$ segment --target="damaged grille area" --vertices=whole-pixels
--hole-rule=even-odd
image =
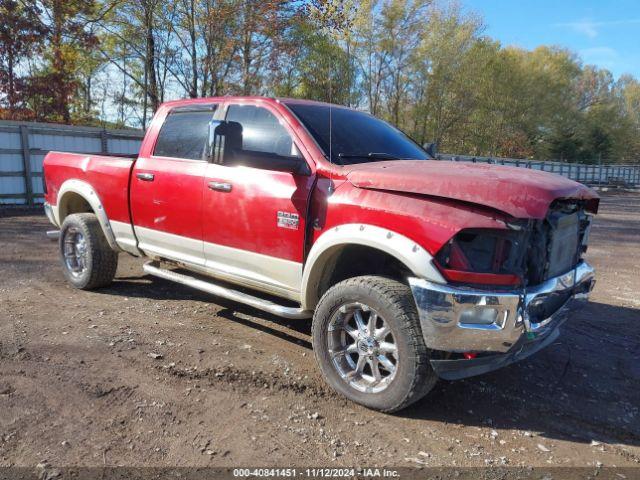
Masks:
[[[546,218],[541,221],[537,221],[531,226],[526,258],[525,275],[527,285],[537,285],[548,279],[564,274],[576,266],[586,249],[591,218],[585,211],[582,201],[562,200],[553,203]]]
[[[445,244],[435,256],[435,263],[447,280],[458,284],[512,288],[516,286],[533,286],[541,284],[548,279],[560,276],[572,270],[579,262],[586,248],[591,216],[586,211],[593,212],[594,208],[582,200],[558,200],[551,205],[545,218],[541,220],[529,220],[515,219],[506,223],[507,229],[462,229]]]

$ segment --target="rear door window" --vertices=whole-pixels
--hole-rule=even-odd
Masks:
[[[170,112],[160,130],[153,154],[157,156],[196,160],[205,160],[205,147],[208,137],[209,123],[212,119],[215,107],[210,107],[205,110],[175,110]]]

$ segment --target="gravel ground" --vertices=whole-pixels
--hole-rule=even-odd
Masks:
[[[385,466],[639,466],[640,457],[640,194],[605,194],[593,231],[588,257],[599,273],[591,304],[580,311],[565,325],[559,341],[534,357],[491,374],[451,383],[441,382],[423,401],[396,415],[385,415],[354,405],[332,393],[319,377],[310,348],[309,322],[286,321],[143,274],[140,260],[122,254],[116,280],[111,287],[93,292],[75,291],[65,283],[57,260],[56,244],[43,238],[49,223],[39,214],[0,217],[0,466],[34,466],[44,460],[59,466]]]

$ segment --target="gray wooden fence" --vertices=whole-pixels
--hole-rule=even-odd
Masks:
[[[33,205],[43,202],[42,167],[43,157],[51,150],[98,154],[102,153],[121,154],[137,154],[144,133],[139,130],[107,130],[99,128],[28,122],[0,121],[0,204]]]
[[[549,172],[561,175],[576,181],[593,186],[603,185],[634,187],[640,187],[640,165],[602,164],[587,164],[517,159],[489,157],[478,157],[448,154],[439,154],[437,158],[444,160],[499,164]]]

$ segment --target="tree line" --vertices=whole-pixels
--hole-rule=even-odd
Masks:
[[[362,108],[396,125],[419,142],[436,142],[441,151],[461,154],[590,162],[640,163],[640,81],[628,74],[616,79],[608,70],[584,64],[574,52],[554,46],[541,46],[532,51],[506,46],[484,34],[483,18],[465,12],[454,1],[427,0],[0,0],[0,118],[114,126],[146,127],[154,111],[164,100],[233,94],[302,97]]]

